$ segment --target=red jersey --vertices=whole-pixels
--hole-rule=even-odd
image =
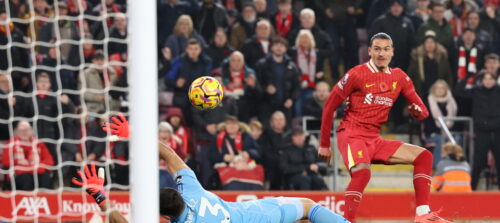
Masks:
[[[39,164],[37,171],[40,174],[49,171],[46,167],[50,167],[54,165],[54,160],[48,149],[44,143],[33,138],[30,142],[22,141],[19,137],[14,137],[8,141],[7,146],[3,149],[2,160],[3,167],[6,168],[14,166],[16,174],[26,174],[24,173],[33,174],[34,167]],[[38,141],[33,144],[33,140]],[[36,148],[32,147],[36,144]],[[12,164],[11,157],[13,162]]]
[[[420,120],[425,119],[429,114],[427,109],[420,98],[415,91],[414,86],[410,78],[400,68],[389,68],[382,72],[378,70],[371,61],[357,66],[348,71],[343,78],[333,89],[324,107],[322,118],[320,142],[320,147],[330,147],[330,134],[334,116],[334,112],[343,101],[348,100],[348,105],[345,110],[345,116],[337,130],[348,128],[368,132],[379,132],[381,125],[387,121],[390,110],[401,92],[409,104],[417,104],[423,110],[419,117],[414,117]]]

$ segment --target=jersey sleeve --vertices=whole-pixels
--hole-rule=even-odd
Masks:
[[[201,193],[205,191],[204,189],[198,181],[195,174],[191,169],[185,168],[178,171],[174,174],[174,179],[177,185],[178,189],[181,194],[192,194]]]
[[[422,120],[428,117],[429,113],[427,108],[420,97],[419,96],[416,92],[412,81],[407,75],[403,73],[404,77],[405,80],[403,81],[405,84],[402,90],[403,95],[408,103],[411,104],[415,104],[419,106],[422,110],[422,112],[419,117],[414,117],[418,120]]]
[[[325,104],[323,108],[320,135],[320,146],[325,148],[330,147],[330,136],[332,128],[334,116],[334,113],[338,106],[342,104],[349,95],[356,89],[357,83],[355,76],[348,73],[346,73],[341,81],[339,81],[331,92],[328,99]]]

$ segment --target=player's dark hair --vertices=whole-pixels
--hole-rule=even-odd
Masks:
[[[391,46],[393,42],[391,37],[388,34],[381,32],[378,33],[372,36],[370,40],[370,44],[369,46],[371,47],[374,41],[374,40],[379,39],[390,40],[391,44]]]
[[[161,188],[160,191],[160,215],[170,217],[174,219],[180,216],[182,213],[185,207],[185,203],[180,193],[176,190],[172,188]]]
[[[445,9],[445,5],[443,3],[439,2],[437,2],[433,1],[433,2],[430,3],[432,4],[429,4],[428,8],[432,10],[434,10],[435,7],[444,7]]]

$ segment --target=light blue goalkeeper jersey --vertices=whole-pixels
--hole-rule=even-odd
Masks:
[[[295,214],[287,214],[288,216],[284,216],[286,205],[281,205],[279,199],[274,198],[257,200],[244,202],[226,202],[214,194],[206,190],[201,186],[192,170],[188,169],[182,169],[173,176],[178,186],[178,189],[186,204],[186,208],[178,219],[171,221],[175,223],[265,223],[290,223],[294,222],[296,218]]]

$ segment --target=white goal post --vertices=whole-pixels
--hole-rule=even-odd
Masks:
[[[130,99],[130,124],[131,128],[130,153],[130,178],[132,218],[133,222],[158,222],[159,216],[159,186],[157,125],[158,121],[157,65],[157,53],[156,46],[157,42],[156,9],[156,0],[128,0],[129,25],[128,29],[129,35],[129,51],[128,56],[130,75],[129,73]]]

